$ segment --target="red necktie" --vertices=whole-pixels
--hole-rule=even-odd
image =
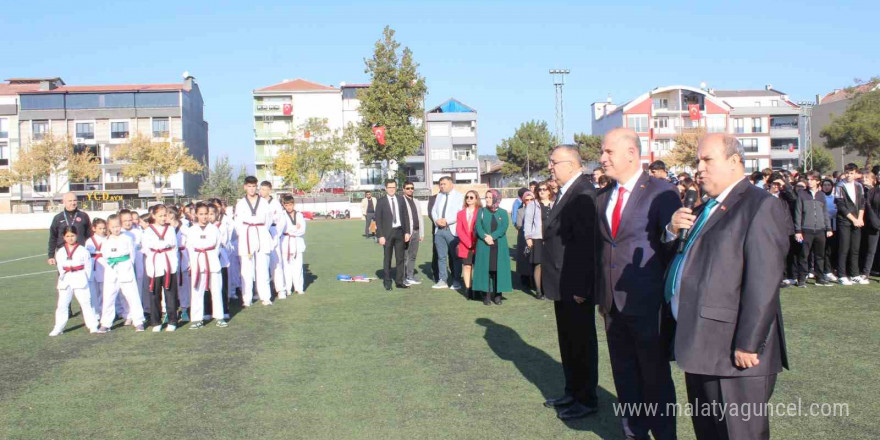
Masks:
[[[626,188],[621,186],[618,190],[618,197],[612,214],[612,218],[611,231],[612,237],[616,238],[617,233],[620,221],[621,213],[623,206],[623,198]]]

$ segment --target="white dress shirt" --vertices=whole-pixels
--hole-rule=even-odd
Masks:
[[[567,191],[574,182],[580,175],[574,175],[561,187],[559,189],[558,196],[557,194],[556,200],[557,202],[562,199],[562,198]]]
[[[400,219],[400,207],[397,203],[397,196],[387,196],[389,203],[389,208],[391,209],[392,217],[392,227],[397,228],[402,226]]]
[[[636,172],[629,180],[625,182],[623,186],[626,190],[624,193],[622,201],[621,212],[624,210],[629,198],[632,193],[637,182],[644,172]],[[613,214],[617,201],[620,187],[622,187],[618,181],[611,193],[605,215],[609,226],[611,226]]]

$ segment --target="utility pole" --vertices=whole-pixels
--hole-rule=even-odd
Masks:
[[[813,169],[813,152],[811,140],[811,115],[813,106],[812,102],[807,101],[799,103],[801,110],[799,129],[801,130],[801,145],[803,170],[805,173]]]
[[[563,90],[565,75],[570,73],[570,69],[550,69],[549,72],[552,75],[556,92],[555,107],[555,127],[557,143],[564,143],[564,119],[563,96]]]

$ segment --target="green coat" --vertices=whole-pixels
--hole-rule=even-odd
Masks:
[[[509,247],[507,237],[507,232],[509,224],[509,218],[507,212],[499,207],[494,214],[486,208],[481,208],[478,212],[475,228],[477,242],[473,273],[473,291],[489,292],[489,274],[490,247],[483,239],[488,233],[498,245],[497,262],[497,285],[494,291],[500,293],[512,291]],[[491,231],[491,221],[493,214],[496,218],[498,229]]]

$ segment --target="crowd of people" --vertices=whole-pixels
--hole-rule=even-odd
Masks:
[[[216,198],[180,206],[155,204],[143,215],[133,210],[123,209],[105,218],[90,219],[87,213],[78,209],[75,195],[71,192],[63,196],[64,210],[52,220],[48,244],[48,263],[58,268],[58,299],[54,326],[49,336],[62,335],[70,314],[69,307],[74,297],[79,302],[86,327],[93,333],[108,333],[118,316],[140,333],[149,324],[153,332],[174,331],[185,322],[190,322],[189,329],[199,329],[212,319],[218,327],[227,327],[231,300],[245,308],[252,306],[255,293],[264,306],[272,305],[272,299],[284,299],[291,295],[304,293],[303,255],[306,248],[305,241],[306,223],[302,213],[297,211],[294,197],[286,193],[280,196],[280,201],[272,196],[272,184],[264,180],[258,188],[256,177],[248,176],[244,184],[245,196],[232,207]]]

